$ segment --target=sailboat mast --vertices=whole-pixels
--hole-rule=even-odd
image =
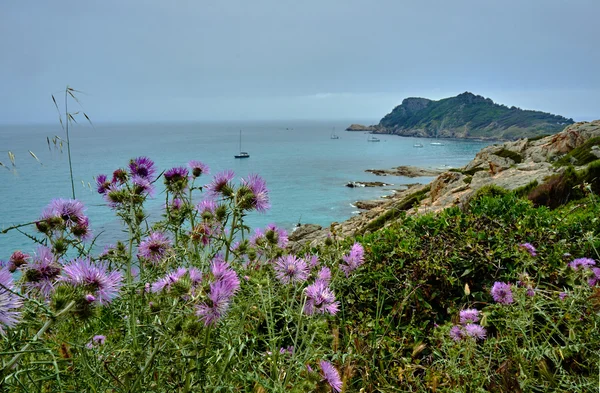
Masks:
[[[239,140],[239,150],[241,154],[241,142],[242,132],[240,129]]]

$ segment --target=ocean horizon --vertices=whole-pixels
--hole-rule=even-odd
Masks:
[[[366,132],[345,132],[347,126],[361,120],[316,121],[298,120],[276,121],[149,123],[124,123],[85,125],[74,124],[70,129],[71,149],[76,197],[85,204],[93,233],[99,236],[95,245],[100,248],[126,237],[124,229],[96,190],[94,178],[99,174],[110,174],[119,167],[125,167],[131,158],[145,155],[154,161],[160,171],[176,166],[185,166],[189,160],[198,160],[210,166],[211,174],[200,178],[200,184],[208,184],[214,174],[227,169],[234,170],[237,180],[251,173],[257,173],[267,181],[272,208],[266,214],[254,213],[247,215],[247,224],[254,229],[272,223],[290,230],[299,222],[325,226],[348,219],[360,211],[353,204],[359,200],[375,199],[391,193],[409,183],[429,183],[433,178],[380,177],[364,171],[368,169],[387,169],[402,165],[410,165],[428,168],[446,168],[463,166],[471,160],[479,150],[492,142],[450,139],[441,139],[442,145],[431,145],[432,139],[379,135],[380,142],[368,142]],[[65,132],[57,125],[0,125],[0,162],[9,167],[8,150],[14,154],[16,166],[11,170],[2,169],[0,195],[4,203],[0,204],[0,230],[15,225],[35,221],[53,198],[71,198],[71,189],[66,143],[61,151],[47,142],[56,136],[66,140]],[[0,234],[0,259],[7,259],[14,250],[32,252],[36,249],[32,241],[15,229],[5,234]],[[156,197],[147,204],[150,221],[159,220],[165,197],[159,180]],[[352,188],[344,186],[351,181],[381,181],[392,185],[384,187]],[[234,159],[240,150],[240,129],[242,137],[242,150],[249,152],[250,158]],[[27,233],[36,235],[32,226],[21,228]],[[377,122],[362,119],[363,124],[372,124]],[[423,148],[412,147],[417,143],[423,144]],[[340,139],[331,139],[332,132]]]

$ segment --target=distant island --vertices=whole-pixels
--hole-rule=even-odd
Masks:
[[[378,125],[366,126],[354,123],[345,130],[350,131],[365,131],[382,134],[393,134],[403,136],[442,138],[462,138],[504,140],[514,140],[525,137],[529,138],[557,133],[566,126],[574,123],[573,119],[538,111],[521,109],[514,106],[509,107],[495,103],[490,99],[469,92],[465,92],[454,97],[447,98],[436,101],[425,98],[410,97],[403,100],[402,104],[394,108],[390,113],[383,117]]]

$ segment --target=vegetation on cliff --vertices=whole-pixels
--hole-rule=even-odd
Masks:
[[[435,101],[424,98],[407,98],[382,119],[378,126],[380,132],[385,132],[408,136],[439,137],[479,138],[494,139],[516,139],[522,137],[533,137],[541,135],[553,134],[563,129],[565,125],[572,124],[573,120],[558,115],[506,106],[494,103],[491,99],[465,92],[457,96]]]

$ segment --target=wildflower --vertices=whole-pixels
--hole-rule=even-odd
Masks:
[[[313,255],[307,254],[303,257],[311,269],[319,265],[319,260],[317,255]]]
[[[272,244],[274,244],[281,248],[285,248],[288,243],[288,235],[286,230],[282,228],[278,228],[275,224],[268,224],[265,230],[264,237]]]
[[[479,311],[476,309],[464,309],[466,310],[461,310],[459,314],[460,318],[460,324],[465,325],[469,323],[473,323],[478,322],[480,318],[479,315]]]
[[[96,177],[97,191],[100,194],[105,194],[108,188],[111,184],[112,183],[108,180],[106,175],[102,174],[101,174]]]
[[[364,249],[360,243],[354,243],[351,249],[350,253],[342,258],[346,265],[341,265],[340,268],[345,274],[347,278],[350,273],[364,263]]]
[[[309,274],[309,270],[307,264],[303,259],[295,257],[294,255],[286,255],[288,256],[279,257],[274,265],[274,271],[275,269],[277,279],[283,284],[298,283],[306,281]]]
[[[559,299],[562,301],[564,301],[567,296],[568,298],[568,294],[565,292],[560,292],[559,295]]]
[[[168,170],[164,173],[164,182],[166,187],[168,191],[175,193],[180,193],[186,190],[188,186],[188,176],[189,174],[187,168],[183,167],[175,167]]]
[[[208,297],[210,302],[205,302],[196,307],[196,314],[204,322],[205,326],[214,325],[225,315],[229,306],[232,297],[239,288],[239,280],[236,275],[237,282],[237,286],[234,280],[219,280],[210,284],[210,292]]]
[[[88,349],[92,349],[93,347],[102,345],[105,343],[106,337],[107,336],[101,335],[95,335],[90,342],[86,344],[86,346]]]
[[[36,222],[36,226],[39,231],[48,234],[57,229],[71,228],[78,225],[87,224],[87,218],[84,214],[85,207],[82,202],[74,199],[62,199],[61,198],[52,200],[50,204],[45,208],[39,221]]]
[[[341,392],[342,388],[342,382],[338,370],[330,363],[324,360],[320,360],[320,365],[322,373],[323,380],[327,382],[335,392]]]
[[[134,159],[130,160],[129,166],[130,174],[135,177],[136,175],[149,180],[151,182],[155,180],[154,175],[156,171],[153,161],[147,157],[142,156]]]
[[[528,243],[523,243],[518,246],[526,250],[531,256],[535,257],[537,255],[535,247],[532,244]]]
[[[94,263],[88,258],[78,258],[63,267],[65,275],[60,280],[76,287],[82,287],[89,291],[98,303],[102,305],[108,304],[117,296],[122,284],[122,274],[117,271],[109,271],[107,266],[104,262]]]
[[[226,170],[215,175],[212,182],[205,186],[208,193],[210,197],[215,197],[221,194],[225,196],[229,197],[233,195],[233,191],[231,187],[230,182],[235,176],[234,172],[230,170]]]
[[[89,303],[91,303],[95,301],[96,299],[96,297],[91,294],[86,294],[84,297],[85,300]]]
[[[123,169],[118,169],[113,172],[111,183],[111,184],[116,185],[122,185],[126,183],[129,177],[128,173]]]
[[[270,207],[268,192],[265,181],[259,175],[255,174],[250,174],[246,179],[242,179],[242,185],[250,189],[252,194],[250,198],[249,210],[255,209],[260,212],[266,212]]]
[[[50,249],[44,246],[40,246],[32,259],[32,262],[25,267],[23,274],[26,287],[39,291],[44,297],[48,298],[50,294],[54,289],[54,284],[61,272],[61,266],[55,262],[55,257]]]
[[[530,297],[533,297],[535,294],[535,289],[529,286],[528,286],[526,291],[526,295]]]
[[[484,340],[486,337],[486,329],[481,326],[477,324],[470,323],[470,324],[465,325],[464,329],[467,336],[472,337],[476,340]]]
[[[209,167],[205,164],[199,161],[198,161],[193,160],[188,162],[187,166],[191,169],[192,173],[192,176],[195,178],[199,177],[203,174],[207,174],[211,173]]]
[[[464,338],[465,334],[463,327],[458,325],[454,325],[450,330],[449,334],[451,338],[455,341],[460,341]]]
[[[134,175],[132,179],[133,190],[136,195],[146,196],[150,196],[150,197],[154,196],[155,191],[155,187],[152,185],[151,180],[146,177],[138,176],[140,175]]]
[[[16,271],[16,270],[22,266],[27,264],[31,259],[30,255],[24,253],[19,250],[17,250],[10,256],[9,261],[8,268],[11,273]]]
[[[164,258],[171,246],[170,239],[166,238],[164,234],[160,232],[153,232],[140,243],[139,248],[139,256],[154,263],[160,262],[162,258]]]
[[[151,292],[156,293],[166,290],[168,291],[171,287],[173,285],[181,279],[187,272],[186,268],[181,267],[176,270],[168,274],[151,285]]]
[[[213,276],[216,281],[221,281],[227,283],[226,288],[230,288],[231,294],[235,293],[240,287],[240,282],[238,277],[235,271],[230,267],[228,263],[224,261],[221,257],[217,256],[212,260],[210,268]]]
[[[322,313],[320,314],[328,313],[334,315],[339,311],[339,302],[336,301],[334,292],[330,289],[325,281],[317,280],[314,283],[306,287],[305,291],[307,298],[304,310],[305,314],[312,315],[315,313]]]
[[[494,300],[495,301],[502,304],[509,304],[513,302],[513,295],[509,284],[501,282],[495,282],[491,290],[491,294]]]
[[[331,280],[331,270],[327,267],[322,267],[320,271],[317,274],[317,280],[321,280],[326,283],[329,284]]]
[[[22,299],[13,292],[14,287],[11,273],[5,267],[0,270],[0,336],[5,334],[5,328],[13,328],[19,321],[21,314],[18,310],[22,305]]]
[[[287,354],[292,355],[294,351],[294,346],[289,346],[286,348],[281,347],[279,352],[281,353],[279,354]]]
[[[205,246],[210,244],[212,238],[219,233],[220,233],[219,228],[214,226],[207,222],[203,222],[194,226],[190,233],[190,238],[195,241],[200,241]]]
[[[211,199],[207,199],[202,201],[196,206],[196,208],[200,214],[200,215],[204,215],[205,213],[209,213],[213,216],[217,208],[217,202]]]
[[[573,270],[578,270],[580,267],[586,269],[590,267],[595,265],[595,261],[593,259],[589,258],[577,258],[579,259],[575,259],[568,264]]]
[[[598,281],[600,281],[600,268],[592,268],[591,270],[593,275],[592,276],[588,281],[589,286],[591,287],[595,286]]]

